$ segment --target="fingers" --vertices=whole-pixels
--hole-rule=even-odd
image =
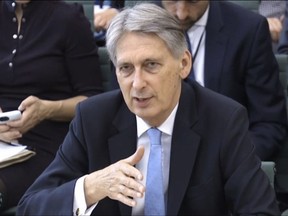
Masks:
[[[269,28],[272,40],[276,42],[279,40],[280,34],[282,30],[283,26],[282,25],[282,21],[280,19],[276,18],[267,18],[269,24]]]
[[[94,13],[94,27],[99,30],[100,28],[101,30],[105,29],[105,28],[107,21],[110,21],[108,20],[107,19],[107,18],[105,14],[107,13],[107,10],[103,11],[102,11]]]
[[[16,140],[22,137],[22,133],[17,129],[10,125],[8,124],[14,121],[9,121],[11,122],[7,122],[4,124],[0,124],[0,140],[10,143],[12,140]],[[2,113],[2,109],[0,107],[0,113]],[[14,120],[17,121],[19,120]]]
[[[138,198],[143,197],[143,193],[145,192],[145,188],[140,182],[143,178],[143,176],[139,170],[134,167],[135,164],[139,162],[142,158],[144,153],[144,147],[139,147],[134,154],[129,157],[107,167],[103,169],[90,174],[85,179],[85,194],[86,200],[88,204],[93,204],[101,200],[106,197],[108,197],[111,199],[117,200],[131,207],[136,205],[134,198]]]
[[[142,158],[144,154],[144,148],[145,147],[142,146],[138,147],[135,153],[129,157],[121,161],[125,163],[119,163],[119,168],[125,175],[133,177],[138,180],[142,180],[143,178],[143,176],[139,170],[134,167],[130,167],[138,163]]]
[[[15,129],[11,129],[9,126],[5,125],[1,125],[0,128],[0,140],[2,140],[2,141],[10,143],[12,140],[16,140],[22,137],[22,135],[19,131]]]
[[[23,111],[29,106],[36,102],[38,99],[38,98],[34,96],[30,96],[28,97],[22,101],[18,108],[18,110]]]
[[[118,162],[115,167],[117,170],[117,176],[114,180],[110,186],[109,191],[110,192],[109,196],[111,199],[115,199],[127,205],[132,207],[136,205],[134,198],[139,198],[143,197],[143,194],[146,188],[142,184],[137,181],[142,181],[143,176],[139,170],[133,166],[138,163],[142,158],[144,154],[144,147],[140,145],[137,149],[135,153],[129,157],[125,159]]]
[[[88,175],[85,179],[84,183],[84,187],[86,202],[89,207],[97,202],[98,202],[108,196],[111,199],[117,200],[127,205],[132,206],[136,204],[133,198],[138,197],[142,197],[145,190],[144,186],[140,183],[136,181],[134,177],[128,176],[123,172],[121,168],[118,169],[119,165],[125,163],[124,161],[120,161],[105,168],[105,169],[97,171]],[[134,169],[135,169],[132,165],[127,165]]]
[[[130,206],[131,207],[135,207],[137,203],[136,202],[136,201],[131,198],[124,195],[120,193],[118,193],[116,197],[109,197],[112,199],[117,200],[121,202],[126,205]]]
[[[99,16],[95,16],[94,21],[94,25],[95,29],[99,31],[100,30],[106,29],[105,28],[106,24],[106,21]]]
[[[144,189],[144,188],[141,184],[137,183],[134,179],[126,179],[128,180],[120,181],[119,182],[119,183],[114,185],[109,188],[110,193],[109,194],[109,198],[120,201],[121,202],[127,205],[132,207],[136,205],[136,203],[134,199],[132,198],[139,198],[143,197]],[[122,184],[118,184],[121,182],[122,182]]]
[[[107,29],[111,21],[115,15],[119,13],[119,11],[117,9],[113,8],[109,8],[102,11],[96,12],[94,12],[94,28],[95,26],[96,30],[100,30]]]

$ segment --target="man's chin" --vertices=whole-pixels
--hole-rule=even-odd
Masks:
[[[188,29],[186,26],[181,25],[181,26],[184,32],[185,30],[185,33]]]
[[[186,31],[190,29],[193,25],[192,23],[180,23],[181,26],[184,31]]]

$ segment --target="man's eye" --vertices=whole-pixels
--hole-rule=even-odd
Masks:
[[[150,62],[149,61],[148,66],[153,67],[157,66],[156,65],[156,63],[154,62]]]
[[[151,71],[149,72],[154,72],[158,69],[159,65],[158,63],[154,62],[147,62],[145,65],[146,70]]]
[[[128,75],[132,73],[133,71],[133,67],[130,65],[124,65],[120,67],[119,68],[119,72],[125,75]]]

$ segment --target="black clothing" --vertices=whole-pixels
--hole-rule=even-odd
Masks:
[[[15,1],[9,0],[5,1],[0,0],[0,106],[3,112],[17,109],[21,102],[29,96],[33,95],[41,99],[52,100],[61,100],[80,95],[91,96],[102,92],[101,70],[98,61],[98,55],[89,22],[83,13],[83,9],[81,5],[68,4],[63,1],[33,1],[23,6],[23,16],[21,20],[21,27],[18,34],[18,23],[15,13],[16,5]],[[22,136],[19,142],[28,146],[36,151],[37,155],[25,162],[5,168],[0,170],[0,176],[7,188],[8,199],[6,202],[8,206],[16,205],[21,196],[27,188],[49,163],[54,157],[56,151],[66,135],[70,122],[58,122],[45,120]]]

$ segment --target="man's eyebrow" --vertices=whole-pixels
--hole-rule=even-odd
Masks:
[[[129,61],[124,60],[120,60],[116,62],[116,66],[117,65],[130,64]]]
[[[159,62],[160,60],[160,58],[147,58],[145,59],[144,59],[141,61],[142,63],[154,61],[155,62]],[[116,65],[119,65],[132,64],[130,61],[124,60],[120,60],[116,62]]]

